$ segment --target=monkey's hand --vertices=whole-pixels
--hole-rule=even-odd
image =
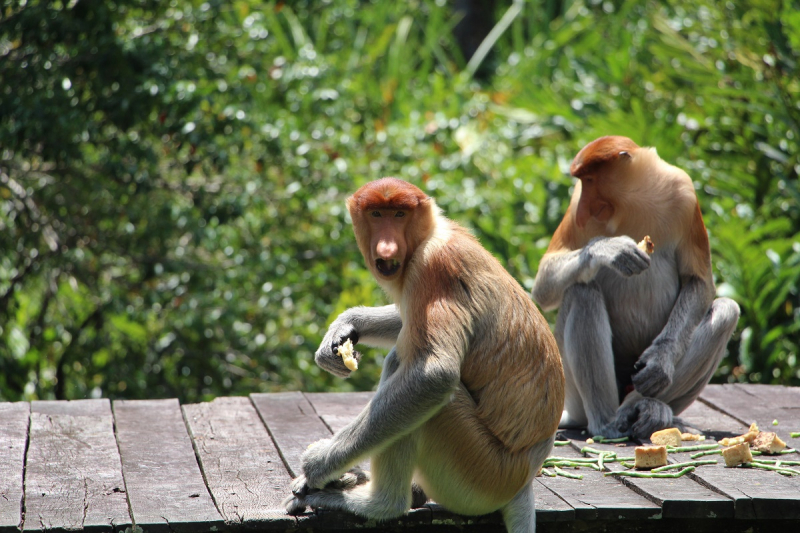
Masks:
[[[322,439],[311,444],[303,454],[301,459],[303,472],[304,475],[297,478],[293,484],[293,492],[297,495],[305,495],[309,489],[319,489],[323,488],[330,482],[338,479],[345,472],[342,470],[337,470],[330,464],[333,462],[331,456],[333,451],[332,446],[332,439]],[[301,488],[304,484],[305,489]]]
[[[672,383],[674,371],[675,349],[674,343],[666,342],[660,342],[656,340],[650,347],[646,349],[634,365],[634,372],[632,379],[635,390],[645,397],[655,398]]]
[[[604,266],[614,270],[623,277],[628,277],[639,274],[650,266],[650,258],[647,253],[638,248],[637,243],[631,238],[627,236],[617,236],[619,237],[593,239],[584,249],[589,255],[591,265],[596,268]]]
[[[343,359],[338,352],[338,348],[348,339],[352,341],[353,345],[357,345],[359,338],[359,334],[351,322],[343,320],[341,316],[332,323],[315,355],[315,360],[318,365],[325,370],[339,377],[346,378],[350,376],[351,370],[344,363]],[[359,363],[361,359],[361,352],[354,351],[353,356]]]

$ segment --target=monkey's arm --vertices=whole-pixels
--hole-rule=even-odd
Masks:
[[[322,341],[315,355],[315,360],[320,367],[340,377],[346,377],[350,376],[350,371],[344,364],[337,350],[348,338],[355,344],[360,343],[376,347],[391,348],[396,342],[402,326],[402,321],[397,307],[393,304],[380,307],[354,307],[344,312],[332,323]]]
[[[650,266],[650,257],[639,249],[632,238],[624,236],[610,238],[600,237],[593,239],[585,246],[576,250],[551,252],[546,253],[541,262],[534,283],[532,298],[546,311],[558,308],[562,301],[565,290],[576,283],[587,283],[592,281],[601,267],[612,268],[621,275],[627,277],[638,274]]]
[[[649,347],[645,350],[635,364],[632,378],[635,389],[644,397],[656,397],[672,383],[676,360],[686,352],[695,329],[709,309],[714,296],[714,287],[710,280],[706,280],[696,276],[686,276],[681,281],[681,289],[665,326]]]
[[[437,412],[446,403],[460,382],[460,357],[437,349],[426,348],[401,362],[393,374],[380,385],[375,395],[366,408],[354,420],[330,439],[314,443],[303,455],[303,467],[305,478],[298,478],[293,485],[294,494],[302,495],[310,488],[321,488],[328,482],[336,479],[355,463],[414,431]]]

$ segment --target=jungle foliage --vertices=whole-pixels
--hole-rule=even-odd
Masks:
[[[449,216],[468,226],[526,288],[530,288],[539,261],[566,206],[572,184],[566,168],[583,144],[604,134],[626,135],[691,173],[710,234],[718,293],[735,298],[743,316],[715,380],[800,385],[797,357],[800,350],[800,155],[800,3],[795,0],[646,0],[541,0],[497,2],[498,37],[487,56],[466,62],[452,35],[458,16],[445,0],[309,0],[261,2],[254,0],[6,0],[0,10],[0,400],[99,397],[180,397],[184,402],[259,391],[370,389],[377,381],[382,353],[369,351],[359,371],[346,382],[323,373],[313,364],[313,354],[331,318],[347,307],[387,302],[361,263],[344,208],[344,198],[364,182],[389,174],[408,179],[433,195]]]

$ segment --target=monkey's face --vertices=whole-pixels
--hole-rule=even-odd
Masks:
[[[576,211],[576,222],[579,228],[584,228],[591,217],[599,222],[604,223],[609,221],[613,215],[615,210],[613,203],[604,196],[602,184],[594,175],[588,175],[580,178],[580,190],[577,191],[580,195]]]
[[[405,236],[407,227],[411,212],[405,210],[383,209],[374,209],[367,214],[367,221],[370,231],[369,257],[366,258],[374,275],[380,279],[391,280],[399,277],[402,271],[409,245]]]

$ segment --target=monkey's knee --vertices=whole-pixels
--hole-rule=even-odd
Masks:
[[[738,322],[740,315],[740,309],[737,303],[732,299],[723,297],[715,299],[710,309],[708,317],[712,331],[726,337],[726,341],[732,334]]]
[[[565,290],[561,308],[562,312],[566,309],[573,311],[583,311],[586,306],[595,307],[602,307],[605,311],[605,304],[603,295],[598,284],[594,282],[588,283],[575,283]],[[575,309],[575,304],[579,305]]]

